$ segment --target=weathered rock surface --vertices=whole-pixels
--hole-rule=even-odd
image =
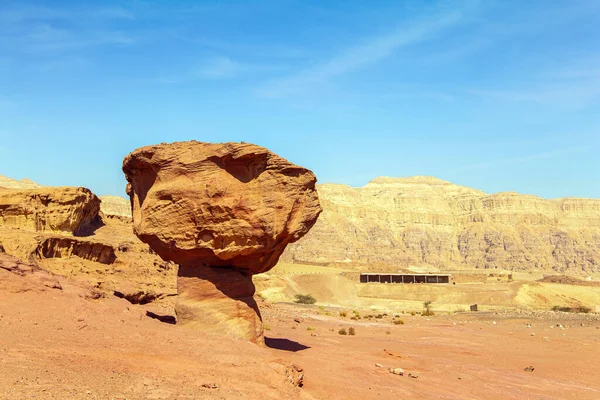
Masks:
[[[100,200],[90,190],[83,188],[65,187],[49,188],[23,189],[0,189],[0,226],[5,226],[41,232],[66,232],[76,234],[80,233],[90,225],[97,222],[100,205]]]
[[[130,220],[132,216],[131,211],[131,205],[130,201],[124,198],[119,196],[114,196],[109,195],[105,196],[100,196],[101,203],[100,208],[101,212],[106,216],[111,217],[116,217],[125,218],[126,220]]]
[[[270,270],[277,262],[286,245],[298,240],[313,226],[321,211],[315,187],[316,179],[311,171],[295,165],[259,146],[241,143],[216,144],[196,142],[185,142],[144,147],[136,150],[124,159],[123,168],[128,181],[127,191],[131,198],[134,232],[165,260],[172,261],[180,265],[178,283],[180,302],[177,309],[178,321],[194,324],[201,328],[255,341],[262,341],[262,329],[259,312],[252,298],[254,291],[251,275]],[[199,319],[205,320],[204,324],[196,324]]]
[[[145,296],[143,301],[159,301],[167,310],[172,307],[170,296],[176,294],[176,266],[162,260],[133,234],[131,220],[124,217],[110,218],[99,215],[100,200],[85,188],[61,188],[43,187],[27,180],[17,181],[0,175],[0,185],[13,189],[0,188],[0,251],[32,263],[49,272],[88,283],[107,296],[112,296],[115,292],[130,293],[153,293],[157,296]],[[121,198],[120,203],[130,207],[129,202]]]
[[[429,177],[407,178],[378,178],[361,188],[332,184],[318,185],[318,191],[324,211],[313,229],[301,242],[289,246],[281,259],[288,262],[323,264],[340,263],[358,269],[397,269],[411,267],[450,269],[457,268],[498,268],[516,270],[551,270],[568,273],[587,273],[600,270],[600,199],[585,199],[571,198],[548,200],[533,196],[514,193],[490,194]]]

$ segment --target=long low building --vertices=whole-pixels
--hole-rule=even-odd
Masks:
[[[360,283],[400,283],[409,284],[416,283],[439,284],[445,283],[446,284],[450,283],[452,274],[410,274],[388,273],[360,273]]]

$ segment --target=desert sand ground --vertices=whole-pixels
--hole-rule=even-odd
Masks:
[[[169,305],[135,305],[114,297],[94,299],[87,289],[61,277],[57,286],[34,276],[21,276],[0,269],[0,398],[5,399],[271,399],[295,398],[338,399],[569,399],[600,399],[600,316],[548,312],[500,313],[459,313],[429,317],[398,313],[403,325],[392,323],[393,315],[365,318],[372,310],[358,309],[361,319],[351,321],[352,309],[261,302],[267,346],[261,347],[248,343],[203,335],[189,329],[147,317],[147,310],[169,314]],[[305,372],[304,387],[299,388],[287,382],[286,371],[290,364],[298,364]],[[356,336],[338,335],[339,327],[355,328]],[[390,367],[405,369],[404,377],[388,373]],[[347,311],[347,317],[340,317],[340,311]]]

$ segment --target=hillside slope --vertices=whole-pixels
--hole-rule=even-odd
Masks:
[[[300,241],[289,246],[282,258],[287,262],[322,264],[344,263],[347,267],[362,269],[394,270],[411,267],[433,267],[441,269],[470,268],[497,268],[515,270],[552,270],[563,273],[586,274],[600,271],[600,199],[569,198],[548,200],[534,196],[511,193],[490,194],[430,177],[391,178],[379,177],[360,189],[344,185],[330,184],[319,185],[318,191],[324,211],[314,228]]]

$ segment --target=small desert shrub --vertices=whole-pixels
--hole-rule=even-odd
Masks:
[[[411,316],[415,316],[416,314],[417,313],[413,311],[411,312],[410,313]]]
[[[387,335],[391,335],[391,331],[387,330],[386,333]]]
[[[353,336],[356,335],[356,332],[354,327],[350,327],[348,330],[348,334]]]
[[[383,315],[379,314],[375,316],[376,319],[380,319],[383,318]]]
[[[327,316],[331,316],[331,313],[330,312],[326,312],[325,315]]]
[[[308,326],[307,329],[307,331],[312,331],[315,329],[312,327]]]
[[[425,309],[423,313],[422,312],[422,316],[431,316],[435,315],[431,308],[432,301],[425,301],[423,304],[424,309]]]
[[[291,330],[292,329],[296,329],[296,326],[292,326]]]
[[[360,314],[357,310],[353,310],[354,316],[358,318],[360,318]]]
[[[316,300],[312,295],[308,294],[304,295],[300,294],[296,294],[295,297],[295,302],[301,304],[312,304],[316,303]]]
[[[353,316],[349,319],[353,320],[358,321],[360,317]]]
[[[346,335],[348,334],[345,328],[340,328],[338,332],[339,335]]]
[[[398,320],[393,320],[393,323],[396,325],[404,325],[404,320],[400,319],[396,319]]]
[[[270,331],[271,329],[269,325],[265,324],[263,324],[263,329],[266,331]]]
[[[570,312],[573,313],[589,313],[592,311],[591,308],[584,306],[569,307],[561,306],[556,306],[556,305],[552,307],[552,311]]]
[[[339,316],[343,318],[347,317],[347,312],[345,311],[340,311],[339,314]]]
[[[259,298],[264,301],[265,300],[265,296],[262,293],[258,292],[257,291],[256,296]]]

